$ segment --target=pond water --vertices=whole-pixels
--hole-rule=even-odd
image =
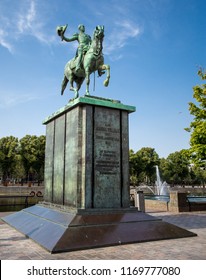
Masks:
[[[165,195],[145,195],[145,199],[152,200],[164,201],[169,202],[170,198],[169,196]],[[205,202],[206,204],[206,196],[187,196],[189,202]]]
[[[145,199],[152,200],[162,201],[169,202],[170,198],[168,195],[145,195]]]
[[[206,196],[187,196],[187,197],[190,203],[191,202],[205,202],[206,204]]]

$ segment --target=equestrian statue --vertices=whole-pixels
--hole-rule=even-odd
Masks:
[[[63,42],[63,40],[67,42],[78,41],[79,45],[77,49],[75,57],[69,61],[67,63],[64,70],[64,77],[62,83],[61,96],[63,94],[68,82],[70,83],[70,90],[75,91],[75,98],[78,98],[79,94],[79,90],[84,80],[86,79],[86,95],[90,95],[89,90],[90,78],[90,74],[97,71],[99,76],[105,73],[105,69],[107,71],[107,75],[104,82],[104,86],[108,86],[110,78],[110,66],[104,63],[104,59],[102,51],[103,47],[104,31],[104,26],[97,25],[95,29],[92,40],[89,35],[85,33],[85,28],[82,24],[78,26],[79,32],[80,33],[76,33],[70,38],[65,37],[64,34],[67,28],[67,25],[57,27],[57,33],[61,38]],[[76,87],[74,87],[74,82],[76,83]]]

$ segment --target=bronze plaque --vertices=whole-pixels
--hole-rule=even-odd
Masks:
[[[94,120],[94,207],[97,208],[111,208],[109,207],[117,208],[121,206],[121,150],[120,115],[120,111],[114,109],[108,108],[95,107]]]

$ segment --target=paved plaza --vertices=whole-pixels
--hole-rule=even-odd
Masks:
[[[150,215],[161,218],[165,221],[184,228],[197,234],[197,237],[191,237],[158,241],[139,243],[108,247],[85,250],[54,254],[50,253],[30,239],[27,238],[22,234],[6,224],[0,219],[0,259],[3,260],[56,260],[101,260],[160,260],[206,260],[206,212],[175,213],[163,212],[149,212]],[[10,213],[0,213],[0,217],[6,216]]]

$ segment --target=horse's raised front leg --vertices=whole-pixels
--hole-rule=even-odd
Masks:
[[[99,69],[98,67],[98,71],[100,74],[102,70],[106,70],[107,71],[107,75],[105,81],[104,80],[104,85],[106,88],[109,84],[110,78],[110,66],[106,64],[102,64],[104,65],[100,65]]]

